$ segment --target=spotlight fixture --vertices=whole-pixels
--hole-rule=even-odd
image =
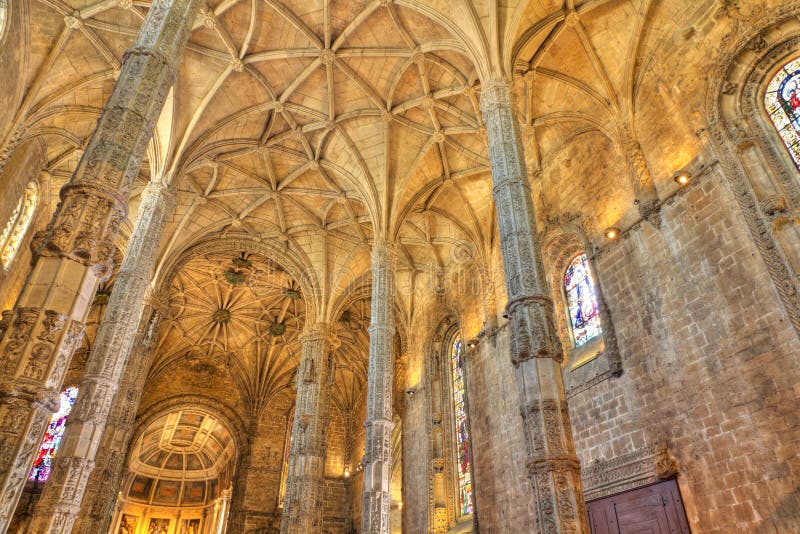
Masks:
[[[612,240],[616,239],[619,235],[620,234],[620,230],[618,228],[614,227],[609,227],[611,228],[606,229],[604,233],[604,235],[607,239]]]
[[[673,179],[678,185],[682,187],[687,185],[691,182],[691,177],[689,173],[683,170],[681,170],[674,173]]]

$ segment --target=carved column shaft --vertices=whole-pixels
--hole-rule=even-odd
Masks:
[[[155,0],[132,47],[126,52],[119,78],[98,122],[97,127],[70,182],[60,192],[61,201],[48,228],[35,242],[37,256],[31,273],[15,306],[13,318],[0,343],[0,422],[10,422],[0,428],[0,533],[7,530],[48,419],[56,407],[56,401],[67,366],[82,335],[91,300],[102,277],[108,276],[114,252],[114,240],[127,211],[127,198],[166,97],[176,77],[177,66],[201,1],[197,0]]]
[[[297,397],[292,432],[281,532],[287,534],[297,534],[322,532],[322,520],[327,418],[328,412],[332,362],[331,357],[335,345],[329,325],[319,322],[302,339],[302,354],[297,376]]]
[[[563,356],[554,321],[553,303],[549,295],[535,223],[535,215],[526,170],[520,133],[514,114],[510,87],[503,81],[494,81],[482,86],[481,107],[487,131],[502,254],[509,302],[507,308],[511,329],[510,345],[512,362],[515,366],[529,456],[528,467],[534,493],[537,533],[588,532],[581,486],[579,463],[575,453],[561,368]]]
[[[28,532],[38,534],[71,532],[79,510],[88,478],[94,467],[95,456],[103,434],[110,409],[135,338],[139,322],[145,307],[145,295],[156,260],[159,239],[174,204],[174,193],[161,183],[151,182],[145,190],[139,217],[111,295],[108,306],[89,357],[85,374],[80,384],[80,393],[70,417],[70,421],[53,466],[52,475],[45,487]]]
[[[362,534],[388,534],[390,527],[390,510],[391,502],[390,485],[392,457],[391,440],[394,425],[392,419],[393,369],[393,337],[395,333],[393,311],[395,284],[394,272],[395,256],[391,246],[385,242],[375,241],[372,252],[372,284],[369,359],[367,396],[366,431],[363,480],[362,511]]]
[[[135,417],[158,336],[159,324],[166,311],[157,308],[153,310],[146,310],[143,316],[148,318],[141,321],[130,355],[126,362],[117,393],[113,400],[95,457],[95,469],[90,473],[78,515],[71,532],[108,532],[114,515],[114,509],[126,469],[125,456],[133,435]]]

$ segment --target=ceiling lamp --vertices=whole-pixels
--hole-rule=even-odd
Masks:
[[[620,233],[619,229],[615,227],[610,227],[605,230],[604,235],[607,239],[612,240],[613,240],[617,239]]]

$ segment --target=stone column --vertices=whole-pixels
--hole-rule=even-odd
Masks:
[[[393,337],[395,332],[393,314],[393,307],[395,292],[395,279],[394,274],[395,254],[390,245],[382,241],[375,241],[372,251],[372,282],[370,338],[366,421],[364,425],[366,429],[363,481],[362,510],[362,534],[388,534],[390,527],[391,438],[394,425],[392,419],[393,370]]]
[[[145,295],[156,260],[159,239],[174,205],[174,192],[161,182],[150,182],[143,196],[139,217],[111,294],[107,309],[88,360],[85,374],[80,384],[80,393],[71,414],[68,427],[54,462],[52,474],[35,509],[34,518],[28,531],[31,534],[70,533],[77,516],[89,476],[94,468],[94,460],[119,383],[133,345],[139,322],[145,307]]]
[[[222,491],[220,498],[219,520],[216,529],[216,534],[225,534],[227,531],[226,525],[228,513],[229,504],[231,500],[231,494],[232,490],[229,488]]]
[[[322,533],[322,522],[327,418],[328,414],[332,361],[332,352],[335,348],[330,325],[318,322],[301,338],[302,354],[297,376],[297,396],[292,431],[288,471],[281,529],[284,534]]]
[[[135,418],[153,353],[158,337],[159,325],[166,312],[163,296],[157,295],[150,298],[148,308],[143,315],[148,319],[141,320],[138,332],[119,384],[119,388],[111,406],[95,459],[95,469],[91,471],[77,518],[71,532],[109,532],[123,479],[126,472],[126,453],[133,435]]]
[[[507,310],[511,327],[510,338],[511,359],[516,369],[517,383],[528,449],[528,469],[534,491],[534,505],[537,525],[534,531],[546,533],[588,532],[580,475],[580,469],[573,442],[561,366],[563,355],[555,326],[553,306],[543,267],[540,244],[535,227],[535,217],[519,128],[514,113],[510,87],[505,81],[497,80],[482,85],[481,108],[487,131],[493,179],[493,192],[498,216],[500,239],[508,296]]]
[[[82,336],[91,301],[101,279],[109,275],[118,228],[127,215],[127,198],[166,97],[176,78],[178,60],[182,54],[201,0],[155,0],[132,47],[126,52],[119,77],[91,139],[70,182],[60,192],[61,201],[47,230],[35,240],[36,257],[30,274],[14,309],[14,315],[0,343],[0,533],[6,532],[49,418],[56,409],[59,391],[70,359]]]
[[[247,504],[248,477],[252,464],[252,441],[258,430],[258,425],[256,421],[251,421],[246,432],[246,442],[239,444],[239,464],[234,475],[232,483],[232,496],[230,504],[230,516],[227,520],[224,517],[219,520],[220,525],[227,523],[229,530],[234,533],[245,532],[246,522],[248,513]]]

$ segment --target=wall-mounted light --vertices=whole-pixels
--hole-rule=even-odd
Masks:
[[[343,474],[344,478],[349,478],[351,473],[350,470],[349,466],[345,466]]]
[[[681,187],[685,186],[689,184],[691,180],[691,176],[688,172],[683,170],[678,170],[680,171],[675,172],[673,176],[673,180]]]
[[[477,347],[478,343],[479,342],[475,339],[472,339],[467,342],[467,346],[471,349],[473,349]]]
[[[613,240],[619,237],[620,231],[618,228],[614,227],[610,227],[605,230],[604,235],[607,239],[612,240]]]
[[[406,394],[408,399],[410,400],[413,398],[417,391],[417,389],[412,387],[413,388],[407,388],[405,391]]]

